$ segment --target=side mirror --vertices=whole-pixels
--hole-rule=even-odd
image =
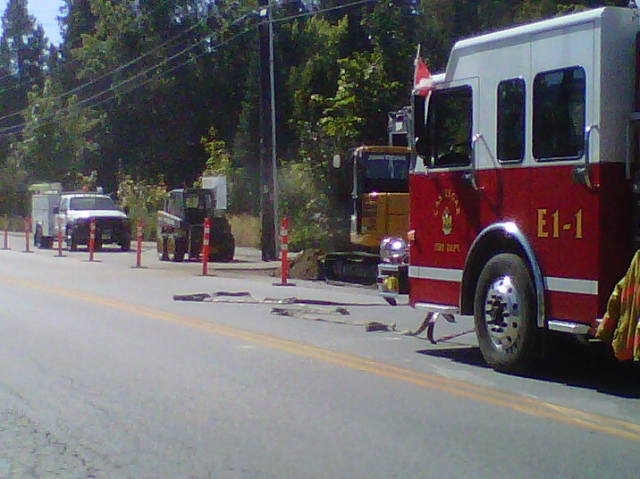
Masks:
[[[57,214],[56,215],[60,213],[59,206],[55,206],[53,209],[53,214]]]
[[[130,210],[129,206],[125,206],[123,209],[124,213],[127,215],[129,215]]]

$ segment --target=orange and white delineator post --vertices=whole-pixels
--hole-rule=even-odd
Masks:
[[[289,283],[287,279],[288,275],[288,233],[289,225],[288,218],[283,218],[281,222],[280,236],[281,242],[280,250],[281,252],[281,283],[274,283],[274,286],[296,286],[293,283]]]
[[[95,237],[96,227],[95,218],[92,218],[90,222],[89,246],[89,261],[94,261],[95,241]]]
[[[202,250],[202,275],[207,277],[208,271],[208,266],[210,247],[210,228],[211,222],[209,217],[204,219],[203,243]]]
[[[281,235],[281,284],[287,284],[288,266],[288,218],[283,218],[281,224],[280,237]]]
[[[140,268],[141,266],[142,241],[143,237],[143,222],[141,217],[137,223],[137,237],[136,260],[136,268]]]
[[[22,252],[29,253],[33,253],[30,249],[30,238],[31,224],[32,220],[31,217],[27,216],[24,220],[25,243],[25,250]]]
[[[58,217],[57,220],[57,231],[58,251],[58,257],[62,257],[63,256],[62,249],[62,225],[63,221],[62,218]]]
[[[8,226],[5,226],[4,229],[4,245],[2,249],[4,250],[8,250],[10,249],[8,243]]]

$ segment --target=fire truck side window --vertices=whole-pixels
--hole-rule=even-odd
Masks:
[[[500,82],[498,86],[497,119],[497,157],[500,162],[520,162],[524,159],[525,139],[525,84],[523,79],[512,79]]]
[[[585,112],[585,70],[579,66],[565,69],[541,73],[534,78],[533,97],[533,156],[539,160],[556,160],[577,159],[582,156],[584,148]]]
[[[472,91],[470,86],[463,86],[450,89],[433,91],[429,104],[425,140],[420,146],[423,151],[418,151],[426,160],[427,166],[436,168],[459,167],[469,166],[471,157],[472,111]]]

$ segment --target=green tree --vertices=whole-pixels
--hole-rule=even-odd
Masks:
[[[29,172],[29,179],[35,181],[48,181],[63,178],[70,173],[88,171],[101,167],[96,162],[99,145],[91,138],[97,129],[101,125],[103,118],[93,110],[82,107],[74,96],[63,98],[51,94],[51,82],[47,80],[42,90],[35,88],[28,96],[28,106],[23,113],[24,126],[23,141],[15,142],[11,145],[10,159],[11,163]]]
[[[27,5],[27,0],[10,0],[2,17],[2,34],[0,42],[0,108],[2,115],[0,122],[0,158],[6,158],[10,142],[18,138],[21,128],[21,119],[19,113],[27,106],[27,93],[34,86],[42,87],[44,79],[44,68],[47,56],[47,45],[42,26],[36,24],[34,17],[28,14]]]
[[[147,240],[152,240],[156,238],[157,218],[157,211],[162,208],[167,192],[166,186],[162,178],[156,181],[152,180],[134,180],[130,175],[121,175],[118,179],[117,193],[119,206],[128,212],[128,215],[134,225],[141,219],[143,228],[143,237]]]
[[[227,175],[231,172],[232,164],[232,159],[224,141],[218,138],[218,132],[214,127],[210,128],[207,136],[201,138],[201,142],[207,154],[206,165],[203,176]]]
[[[309,158],[316,164],[326,161],[326,155],[337,150],[332,138],[327,138],[318,124],[325,114],[326,103],[325,99],[330,97],[335,93],[340,71],[338,63],[341,57],[340,47],[348,31],[348,20],[344,18],[334,25],[319,17],[314,17],[308,21],[294,24],[293,30],[297,33],[293,47],[305,52],[305,59],[291,69],[288,82],[288,91],[293,104],[290,122],[294,125],[298,140],[299,158]]]
[[[8,162],[0,166],[0,217],[9,218],[20,216],[25,216],[28,212],[27,177],[27,172],[16,165]]]

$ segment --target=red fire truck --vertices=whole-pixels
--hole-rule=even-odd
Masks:
[[[410,229],[407,265],[402,264],[406,255],[402,241],[386,241],[386,263],[380,264],[378,283],[381,294],[391,301],[396,296],[398,270],[408,268],[410,305],[434,313],[472,316],[480,348],[488,364],[498,370],[517,372],[528,369],[537,359],[545,329],[579,335],[592,335],[606,309],[608,298],[616,282],[624,275],[637,244],[639,227],[637,210],[640,187],[640,13],[639,9],[607,7],[564,16],[460,41],[454,45],[444,74],[434,75],[430,91],[424,96],[414,96],[416,153],[410,174]]]

